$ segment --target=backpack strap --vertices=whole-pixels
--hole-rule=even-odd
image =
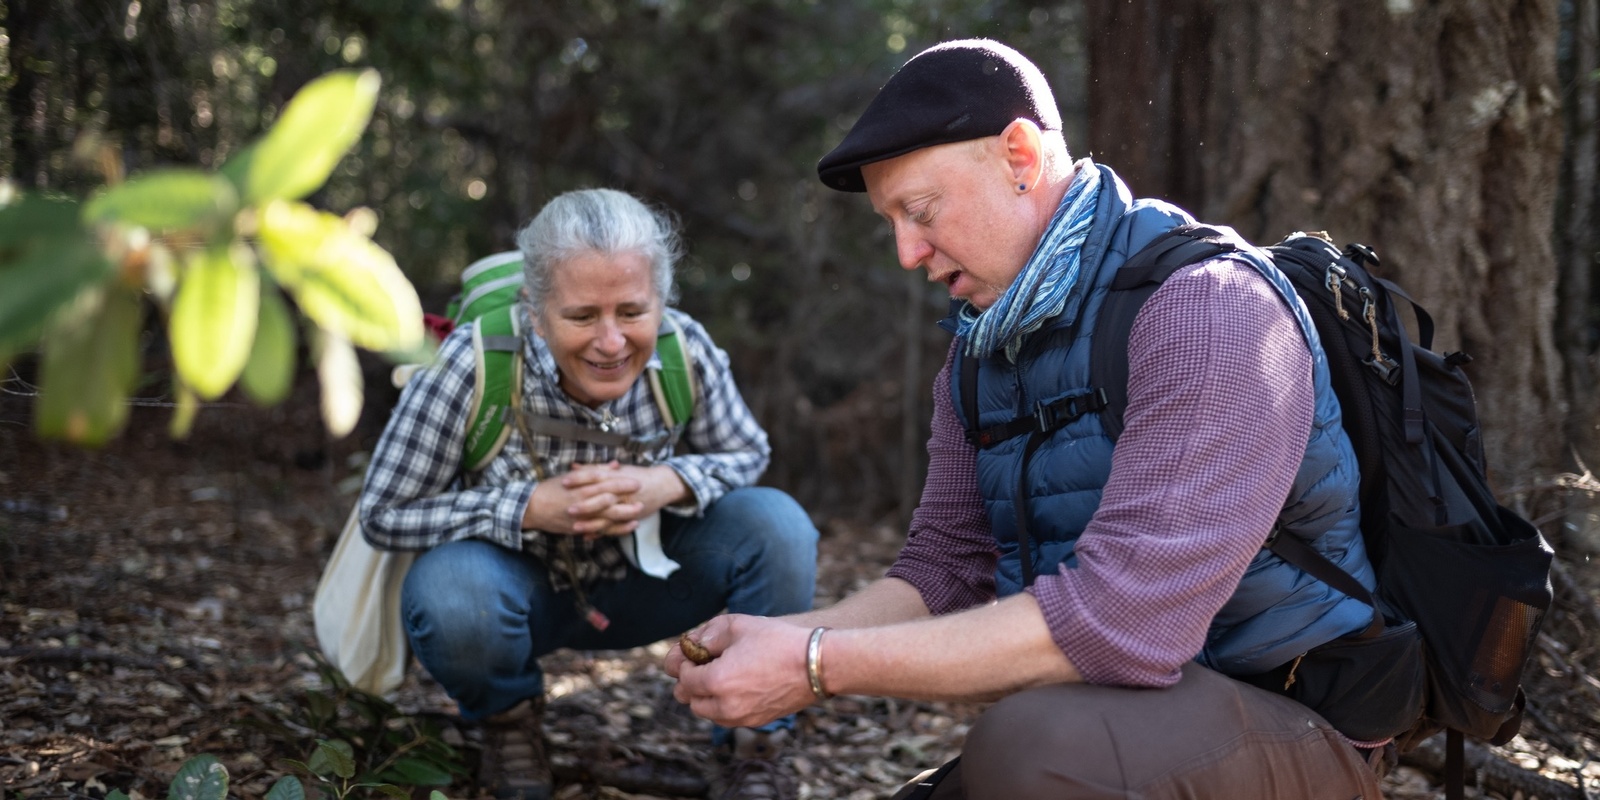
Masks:
[[[522,369],[520,325],[513,305],[494,310],[478,318],[473,325],[472,338],[475,363],[473,390],[463,451],[462,467],[470,472],[482,470],[499,451],[509,436],[510,429],[506,424],[507,415],[514,406],[514,391],[521,381]]]
[[[1106,403],[1101,412],[1103,426],[1113,441],[1121,435],[1127,402],[1128,365],[1127,348],[1133,322],[1146,300],[1177,270],[1238,249],[1232,238],[1217,229],[1196,224],[1175,227],[1160,235],[1128,259],[1118,270],[1099,312],[1090,344],[1090,384],[1104,392]]]
[[[980,362],[977,358],[966,353],[965,347],[961,345],[958,384],[967,438],[976,448],[981,446],[975,439],[975,434],[978,430],[979,418],[977,407],[977,382]]]
[[[569,441],[582,441],[622,450],[636,456],[657,449],[671,439],[673,432],[669,431],[647,438],[638,438],[610,431],[592,428],[577,422],[549,417],[524,414],[523,421],[529,433]]]
[[[1282,527],[1275,525],[1264,546],[1284,560],[1346,595],[1361,601],[1373,609],[1373,617],[1367,628],[1357,638],[1370,638],[1381,634],[1385,629],[1384,616],[1375,597],[1351,575],[1319,553],[1303,540],[1290,536],[1281,535]]]
[[[688,348],[687,337],[678,323],[670,314],[664,313],[657,339],[656,352],[661,365],[660,370],[652,369],[647,372],[651,388],[663,417],[671,429],[686,424],[694,412],[699,389],[692,367],[692,357]]]

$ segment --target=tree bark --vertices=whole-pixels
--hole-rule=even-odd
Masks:
[[[1172,198],[1206,221],[1232,225],[1249,238],[1268,244],[1295,230],[1327,230],[1337,241],[1370,243],[1384,259],[1384,273],[1409,288],[1437,322],[1435,349],[1467,351],[1495,483],[1562,467],[1567,403],[1555,328],[1557,266],[1551,238],[1562,129],[1556,78],[1557,0],[1366,0],[1338,4],[1307,0],[1089,0],[1090,100],[1089,144],[1093,152],[1127,159],[1134,193]],[[1149,113],[1156,122],[1134,122]]]
[[[1562,64],[1562,84],[1567,87],[1565,113],[1567,150],[1563,162],[1561,191],[1562,201],[1556,206],[1560,238],[1560,334],[1569,387],[1569,402],[1573,412],[1567,426],[1567,436],[1582,453],[1592,456],[1600,444],[1600,417],[1591,398],[1596,370],[1596,319],[1593,274],[1600,245],[1595,232],[1594,206],[1596,199],[1597,142],[1600,138],[1600,95],[1595,76],[1600,67],[1600,3],[1595,0],[1569,0],[1565,25],[1567,42]]]

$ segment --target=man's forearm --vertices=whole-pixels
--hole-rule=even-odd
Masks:
[[[822,663],[825,686],[829,692],[928,700],[990,700],[1032,686],[1082,680],[1078,671],[1056,646],[1035,599],[1026,592],[1003,601],[956,614],[921,619],[881,627],[831,630],[823,636]]]
[[[863,628],[894,624],[929,617],[930,613],[920,594],[909,582],[896,578],[882,578],[831,606],[785,617],[785,621],[808,627],[825,626],[832,628]]]

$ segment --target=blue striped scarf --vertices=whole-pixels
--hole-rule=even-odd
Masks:
[[[1013,360],[1024,336],[1062,312],[1067,298],[1079,275],[1082,246],[1092,224],[1101,182],[1099,170],[1090,162],[1080,162],[1077,173],[1029,261],[999,299],[987,310],[979,310],[969,302],[960,310],[957,334],[966,341],[966,354],[979,358],[987,357],[1002,346]]]

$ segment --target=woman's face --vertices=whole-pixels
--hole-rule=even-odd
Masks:
[[[652,278],[650,261],[640,252],[607,253],[589,252],[553,265],[549,292],[542,310],[533,315],[533,329],[546,343],[560,370],[560,387],[577,402],[593,408],[623,396],[643,372],[653,352],[663,312]]]

